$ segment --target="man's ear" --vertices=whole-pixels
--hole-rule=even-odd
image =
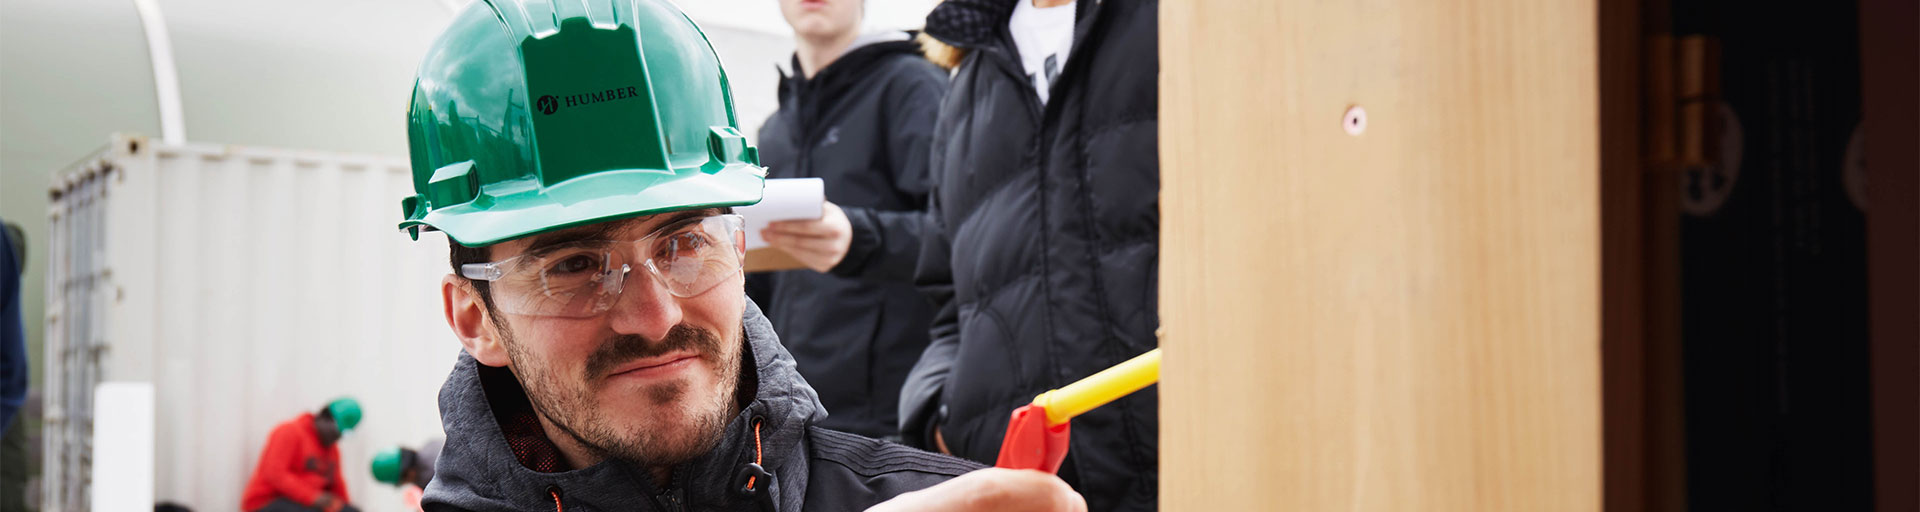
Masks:
[[[478,292],[467,280],[448,273],[443,279],[442,285],[444,312],[449,326],[460,340],[465,350],[481,364],[496,367],[506,367],[509,360],[503,342],[490,317],[490,313]]]

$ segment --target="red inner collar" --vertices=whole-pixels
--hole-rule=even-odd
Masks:
[[[509,369],[476,364],[490,406],[503,436],[519,463],[526,468],[543,473],[563,472],[572,469],[568,466],[557,447],[547,437],[524,391]]]

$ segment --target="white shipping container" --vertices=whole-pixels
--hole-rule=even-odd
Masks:
[[[400,198],[413,194],[407,163],[402,159],[202,144],[169,145],[140,137],[114,136],[107,148],[57,175],[51,193],[46,332],[47,387],[43,508],[47,510],[87,510],[93,388],[101,381],[145,381],[155,386],[154,500],[182,504],[196,510],[236,510],[267,436],[276,424],[342,395],[358,398],[365,412],[363,422],[340,443],[344,472],[353,501],[364,510],[400,510],[399,491],[373,481],[367,465],[375,452],[399,444],[415,447],[441,435],[436,395],[460,350],[440,312],[439,278],[447,273],[445,238],[432,233],[416,243],[396,229]]]

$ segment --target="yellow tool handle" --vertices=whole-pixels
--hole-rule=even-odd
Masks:
[[[1161,350],[1157,348],[1081,380],[1058,389],[1045,392],[1034,399],[1033,404],[1045,409],[1049,427],[1066,423],[1074,417],[1143,388],[1158,381],[1161,358]]]

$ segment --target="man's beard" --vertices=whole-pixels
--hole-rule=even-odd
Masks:
[[[637,335],[617,336],[605,341],[590,355],[582,375],[564,378],[547,365],[537,363],[504,325],[499,326],[516,376],[536,411],[583,447],[605,456],[653,466],[669,466],[690,460],[710,450],[719,441],[734,410],[734,392],[738,384],[741,350],[727,351],[713,332],[681,324],[673,327],[663,339],[654,342]],[[684,350],[694,352],[715,367],[719,390],[708,400],[688,399],[690,382],[682,380],[652,383],[645,390],[645,403],[603,405],[609,408],[628,406],[678,409],[678,414],[656,414],[655,417],[684,417],[669,428],[646,428],[640,425],[618,425],[601,413],[602,404],[594,402],[610,371],[632,361]]]

